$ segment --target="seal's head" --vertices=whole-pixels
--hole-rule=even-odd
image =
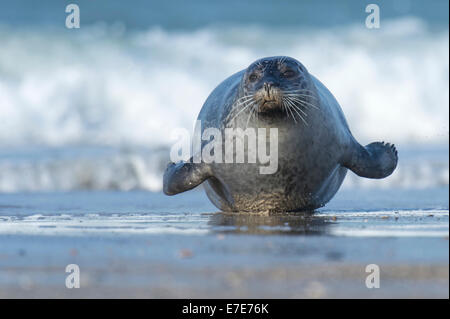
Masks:
[[[309,101],[315,97],[311,87],[311,83],[309,74],[305,67],[295,59],[288,57],[268,57],[256,61],[247,68],[242,80],[243,96],[240,101],[246,101],[246,104],[252,103],[252,107],[260,114],[274,116],[275,113],[291,116],[295,120],[302,117],[303,108],[307,107],[308,104],[313,104]]]

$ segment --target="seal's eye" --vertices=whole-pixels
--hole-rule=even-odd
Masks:
[[[258,77],[257,76],[254,72],[253,75],[252,73],[249,77],[249,80],[252,82],[256,81]]]
[[[292,70],[287,70],[282,73],[283,77],[289,78],[295,76],[295,72]]]

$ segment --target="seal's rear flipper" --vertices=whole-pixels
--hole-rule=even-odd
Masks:
[[[205,163],[180,162],[176,164],[172,162],[168,164],[168,165],[164,173],[163,182],[163,190],[166,195],[174,195],[191,189],[197,186],[211,176],[209,168]]]
[[[352,153],[349,157],[343,164],[346,167],[351,170],[356,174],[362,177],[373,178],[383,178],[389,176],[396,168],[398,160],[398,154],[394,145],[389,143],[379,142],[374,142],[364,147],[358,144],[355,147]]]

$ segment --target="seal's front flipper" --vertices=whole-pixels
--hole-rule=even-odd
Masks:
[[[398,154],[394,145],[389,143],[379,142],[374,142],[364,147],[356,143],[356,145],[348,158],[343,165],[361,177],[374,178],[383,178],[389,176],[396,168],[398,160]]]
[[[174,195],[191,189],[197,186],[211,176],[209,168],[205,163],[200,163],[182,162],[176,163],[170,162],[165,171],[163,179],[163,190],[166,195]]]

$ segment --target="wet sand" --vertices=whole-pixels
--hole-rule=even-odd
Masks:
[[[236,298],[448,298],[449,277],[448,210],[448,187],[440,189],[420,190],[343,190],[325,207],[312,214],[219,214],[200,190],[173,197],[166,197],[160,193],[136,192],[91,192],[0,194],[0,298],[7,298]],[[69,289],[65,287],[67,264],[76,264],[80,266],[81,289]],[[368,289],[365,284],[368,274],[364,271],[368,264],[377,264],[380,268],[380,288]]]

